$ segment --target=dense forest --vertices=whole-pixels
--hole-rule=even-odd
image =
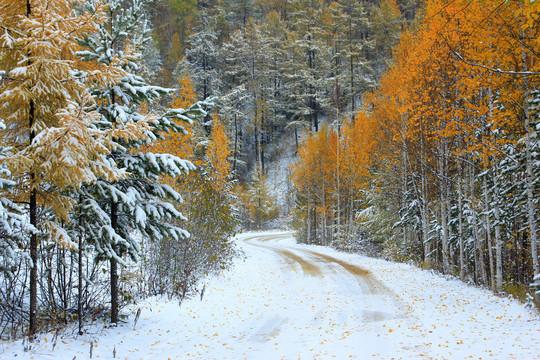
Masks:
[[[540,7],[537,2],[418,0],[273,0],[83,0],[0,0],[0,121],[0,335],[7,338],[58,328],[78,319],[81,334],[85,323],[107,316],[113,324],[121,321],[121,307],[142,297],[159,294],[178,299],[204,292],[202,277],[226,269],[238,252],[231,238],[238,231],[282,227],[294,227],[299,242],[326,245],[399,261],[409,261],[469,282],[526,298],[540,288],[537,229],[540,186],[540,63]],[[267,176],[292,153],[286,205],[279,202]]]

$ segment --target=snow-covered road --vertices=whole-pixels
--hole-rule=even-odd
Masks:
[[[538,316],[516,301],[495,296],[487,291],[467,286],[456,280],[447,279],[405,264],[396,264],[352,254],[340,253],[328,248],[296,244],[289,232],[241,234],[238,239],[247,259],[239,259],[235,267],[219,278],[210,278],[203,300],[196,298],[185,301],[180,308],[177,302],[153,298],[132,308],[133,313],[140,308],[142,315],[134,329],[133,315],[126,324],[113,329],[105,329],[98,325],[90,327],[87,334],[77,338],[69,332],[54,342],[52,334],[44,335],[30,352],[23,353],[21,342],[0,344],[0,359],[89,359],[90,340],[93,345],[93,359],[110,359],[115,352],[117,359],[433,359],[540,359],[540,322]],[[54,353],[51,345],[56,341]]]
[[[274,257],[277,268],[271,272],[279,279],[267,294],[268,298],[276,297],[276,301],[268,311],[261,309],[261,322],[265,324],[276,324],[280,326],[264,326],[254,331],[261,339],[261,346],[247,358],[285,358],[289,359],[334,358],[342,359],[348,357],[358,358],[379,357],[386,355],[409,357],[422,355],[425,351],[422,335],[418,333],[405,344],[400,337],[394,335],[402,328],[413,327],[417,322],[407,314],[407,305],[395,294],[380,282],[368,271],[353,263],[329,255],[327,249],[321,248],[315,250],[311,247],[297,247],[292,243],[290,234],[274,234],[276,235],[250,236],[244,240],[251,246],[245,250],[255,258],[260,256],[258,251]],[[273,279],[268,279],[268,283],[274,283]]]

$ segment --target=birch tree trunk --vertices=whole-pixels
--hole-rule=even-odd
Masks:
[[[422,234],[422,239],[424,246],[424,261],[429,267],[431,263],[431,246],[428,241],[429,235],[429,213],[427,193],[427,184],[425,166],[425,161],[424,146],[423,139],[420,140],[421,145],[420,152],[422,166],[421,171],[421,213],[423,229]]]
[[[484,194],[484,219],[485,223],[486,239],[488,247],[489,256],[490,274],[490,285],[492,290],[495,290],[495,282],[494,263],[492,247],[491,229],[491,225],[489,212],[490,208],[490,200],[488,190],[487,180],[485,175],[483,180]]]
[[[535,212],[533,181],[534,177],[532,167],[531,143],[530,124],[531,121],[529,107],[529,90],[528,77],[526,73],[528,71],[527,56],[523,45],[524,41],[524,33],[522,29],[520,31],[522,46],[522,69],[524,73],[523,76],[523,108],[525,120],[524,124],[526,136],[525,140],[526,162],[526,186],[529,229],[531,240],[531,253],[534,276],[540,274],[540,268],[538,260],[538,243]]]
[[[494,201],[495,225],[495,245],[496,273],[496,291],[500,292],[503,287],[503,277],[502,254],[502,241],[501,232],[500,203],[500,189],[498,185],[497,176],[497,169],[495,168],[495,173],[493,177],[494,181],[494,193],[495,197]]]
[[[462,183],[462,165],[460,160],[458,157],[458,164],[457,162],[458,168],[458,228],[459,250],[460,277],[461,281],[465,280],[465,273],[464,250],[463,227],[463,209],[462,198],[463,194]]]
[[[443,272],[447,273],[449,270],[449,260],[448,256],[449,252],[449,244],[448,246],[449,238],[448,232],[447,211],[447,179],[445,171],[446,145],[443,139],[440,145],[439,178],[440,176],[440,208],[442,233],[442,250]]]

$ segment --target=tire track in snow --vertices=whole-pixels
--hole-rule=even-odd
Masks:
[[[368,328],[374,323],[383,323],[402,320],[409,327],[421,327],[418,320],[414,317],[409,306],[401,300],[401,298],[381,282],[375,278],[371,272],[359,266],[332,256],[296,246],[288,246],[288,244],[280,244],[279,240],[291,239],[292,234],[276,234],[253,236],[243,239],[246,243],[265,252],[273,253],[286,263],[291,270],[299,273],[299,266],[305,276],[324,278],[329,271],[334,273],[346,282],[355,283],[361,288],[360,299],[374,297],[375,303],[386,303],[391,308],[385,309],[371,308],[371,300],[367,304],[367,309],[362,307],[354,309],[349,308],[320,310],[314,319],[302,326],[315,326],[316,322],[328,317],[325,321],[333,322],[337,321],[344,324],[351,320],[351,316],[361,320]],[[260,319],[253,332],[250,339],[255,342],[268,344],[279,337],[284,327],[295,326],[297,319],[293,319],[283,314],[270,319]],[[419,343],[407,345],[403,344],[401,349],[406,349],[423,358],[431,359],[425,340]]]
[[[356,277],[361,279],[362,283],[366,285],[365,290],[370,293],[377,295],[382,295],[386,294],[390,295],[394,295],[392,291],[375,279],[373,277],[369,271],[352,264],[346,262],[325,254],[323,254],[310,250],[305,252],[313,255],[321,261],[325,263],[334,263],[340,266],[348,272]]]
[[[362,317],[367,321],[381,321],[394,318],[408,318],[407,314],[410,310],[409,306],[402,302],[400,298],[391,290],[382,283],[373,277],[370,271],[344,261],[325,254],[322,254],[312,250],[306,250],[305,252],[310,254],[319,259],[319,260],[328,264],[336,264],[340,266],[349,273],[359,280],[359,284],[363,289],[365,293],[378,296],[385,296],[390,299],[393,304],[399,311],[399,313],[395,314],[385,312],[369,310],[362,310]]]

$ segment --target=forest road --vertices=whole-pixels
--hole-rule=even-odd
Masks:
[[[252,346],[246,358],[284,358],[275,355],[295,353],[295,358],[359,358],[386,358],[383,354],[403,354],[403,358],[414,357],[428,358],[422,337],[407,335],[407,330],[416,326],[417,320],[409,316],[407,305],[400,301],[399,297],[359,264],[344,261],[321,246],[320,251],[304,248],[294,243],[292,233],[256,234],[244,238],[246,256],[257,257],[257,253],[264,253],[260,260],[274,259],[279,265],[270,276],[282,279],[283,285],[278,288],[274,286],[261,296],[267,300],[266,309],[250,322],[244,333],[249,338],[241,340],[256,342],[258,347]],[[404,341],[408,336],[411,341]]]
[[[153,297],[132,305],[129,313],[142,312],[137,324],[130,318],[117,327],[104,328],[100,321],[85,328],[85,336],[74,336],[76,328],[66,330],[66,336],[55,337],[52,333],[45,333],[29,352],[24,341],[0,343],[0,359],[68,360],[89,358],[89,346],[95,359],[112,359],[137,360],[159,359],[184,360],[249,360],[404,359],[439,359],[443,360],[466,359],[540,359],[540,321],[536,312],[527,309],[518,302],[414,267],[336,251],[328,247],[297,244],[290,232],[273,231],[265,233],[242,233],[233,240],[245,255],[236,258],[232,267],[219,275],[207,277],[205,296],[186,299],[179,307],[178,300]]]

